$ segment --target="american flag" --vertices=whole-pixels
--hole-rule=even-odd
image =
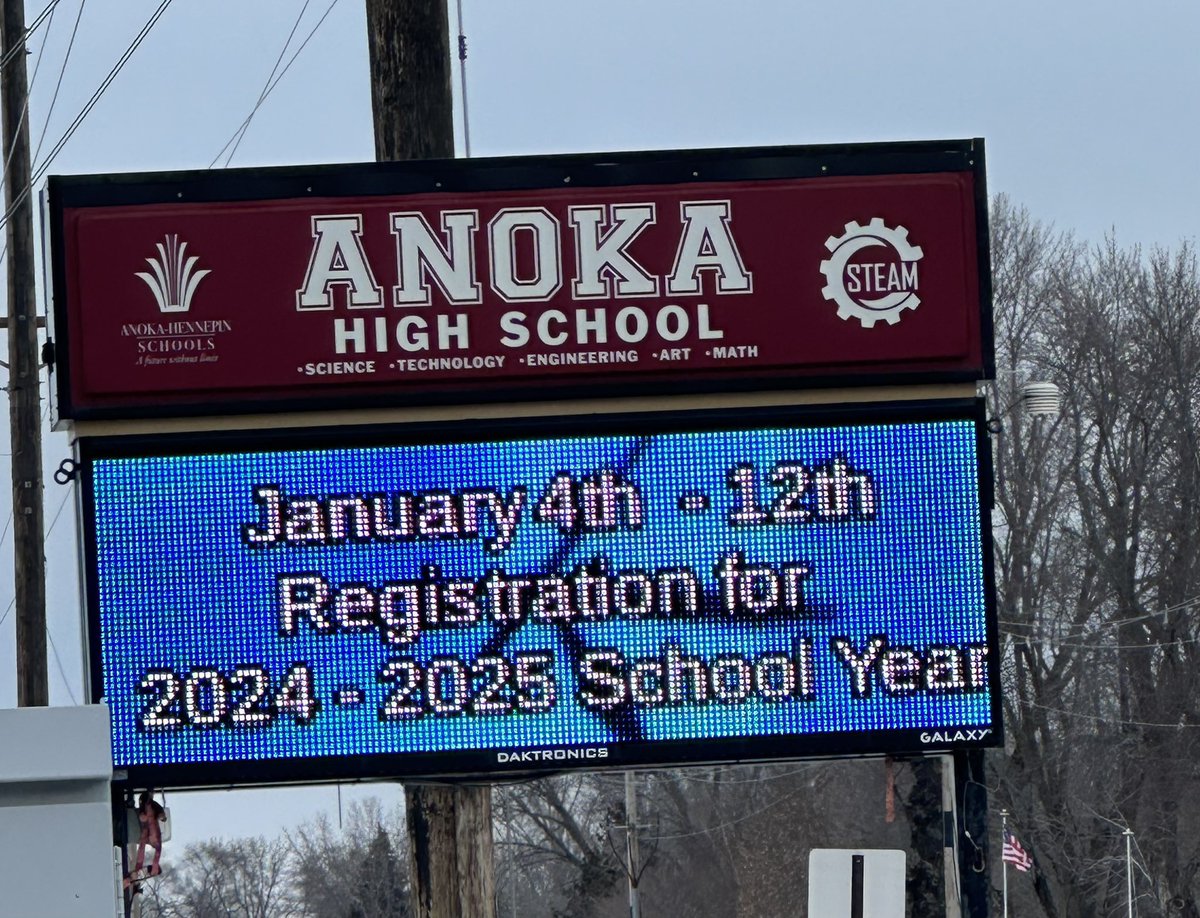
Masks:
[[[1015,836],[1006,829],[1004,835],[1002,857],[1003,861],[1013,864],[1018,870],[1025,872],[1033,867],[1033,859],[1023,848]]]

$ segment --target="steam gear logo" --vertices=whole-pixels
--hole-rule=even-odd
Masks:
[[[888,227],[882,218],[875,217],[865,227],[854,221],[847,223],[843,235],[828,237],[825,245],[831,256],[819,265],[827,283],[822,290],[824,298],[838,305],[838,317],[844,320],[855,318],[867,329],[881,320],[892,326],[899,321],[903,311],[919,307],[917,262],[923,257],[922,248],[909,243],[907,230],[904,226]],[[854,257],[864,250],[881,247],[890,251],[873,262]]]

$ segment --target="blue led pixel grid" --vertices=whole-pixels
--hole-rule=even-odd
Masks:
[[[561,766],[568,749],[587,766],[704,758],[707,742],[716,756],[828,754],[847,750],[942,747],[985,739],[995,727],[975,420],[548,438],[486,442],[96,458],[90,463],[93,522],[91,603],[101,692],[112,710],[114,765],[126,769],[277,762],[283,780],[291,763],[322,759],[350,778],[376,760],[425,773]]]

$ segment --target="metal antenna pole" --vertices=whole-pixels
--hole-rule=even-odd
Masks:
[[[1124,831],[1126,843],[1127,875],[1127,886],[1128,918],[1133,918],[1134,913],[1133,906],[1133,881],[1132,862],[1131,845],[1133,833],[1131,829],[1127,828]]]
[[[640,901],[640,893],[638,888],[640,853],[639,854],[637,799],[635,779],[635,772],[626,771],[624,775],[627,854],[627,867],[629,886],[630,918],[641,918]]]
[[[1003,918],[1008,918],[1008,888],[1007,861],[1002,857],[1003,895]],[[1002,822],[1002,847],[1007,837],[1007,824],[1008,810],[1001,810]]]
[[[466,76],[467,44],[463,19],[462,0],[457,0],[458,48],[460,79],[460,91],[463,121],[464,154],[467,159],[471,157],[471,146],[469,124],[467,82]]]

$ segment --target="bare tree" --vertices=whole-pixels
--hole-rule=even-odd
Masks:
[[[914,914],[930,914],[925,901],[941,901],[942,831],[938,774],[920,776],[925,763],[896,763],[889,769],[882,760],[665,769],[639,773],[641,861],[637,866],[643,914],[690,918],[797,918],[807,897],[807,860],[811,847],[908,847],[916,836],[929,850],[911,857],[912,872],[930,874],[933,888],[914,904]],[[501,915],[624,918],[628,913],[624,855],[623,779],[621,774],[574,775],[507,787],[498,792],[498,896]],[[888,774],[895,776],[893,819],[888,819]],[[600,873],[589,873],[591,863],[600,865]],[[912,812],[929,823],[922,829]]]
[[[387,812],[376,798],[350,805],[343,828],[335,829],[327,817],[322,816],[289,833],[288,839],[297,890],[305,901],[307,918],[405,918],[408,914],[408,888],[404,854],[405,834],[403,809],[398,805]]]
[[[1000,196],[992,210],[997,381],[988,388],[995,476],[994,532],[1006,738],[1004,753],[991,755],[994,806],[1004,806],[1038,866],[1010,887],[1020,914],[1060,918],[1101,918],[1125,914],[1125,829],[1134,834],[1140,918],[1200,918],[1200,647],[1200,277],[1193,250],[1143,252],[1108,241],[1091,248],[1055,231]],[[815,847],[894,847],[910,849],[913,914],[930,915],[941,895],[937,870],[937,775],[923,762],[893,767],[896,808],[880,761],[655,771],[643,776],[641,889],[646,913],[685,918],[794,918],[806,896],[808,852]],[[160,884],[153,918],[393,918],[407,913],[402,864],[403,823],[377,806],[354,811],[345,831],[318,820],[278,843],[247,839],[190,848],[180,871]],[[499,913],[509,918],[618,918],[626,913],[621,777],[574,774],[503,787],[496,794]],[[1057,418],[1027,416],[1021,388],[1032,379],[1058,383],[1064,410]]]
[[[595,902],[617,887],[625,874],[610,836],[611,827],[620,821],[619,809],[620,790],[594,775],[576,774],[537,780],[498,788],[494,803],[497,823],[497,894],[500,914],[555,918],[586,918]]]
[[[1067,918],[1125,913],[1124,827],[1132,829],[1139,843],[1141,914],[1197,914],[1196,772],[1196,603],[1200,594],[1198,570],[1197,381],[1200,377],[1200,280],[1192,251],[1143,253],[1109,241],[1090,249],[1054,233],[1000,198],[993,210],[998,377],[991,409],[1004,428],[996,440],[997,568],[1010,755],[999,766],[1001,801],[1013,811],[1038,858],[1036,896],[1044,915]],[[1064,412],[1058,420],[1026,419],[1020,411],[1019,385],[1034,377],[1052,379],[1064,392]]]
[[[290,882],[287,845],[283,839],[246,838],[234,840],[213,840],[188,847],[180,861],[179,871],[164,875],[162,883],[146,884],[143,914],[149,918],[303,918],[305,911]]]

